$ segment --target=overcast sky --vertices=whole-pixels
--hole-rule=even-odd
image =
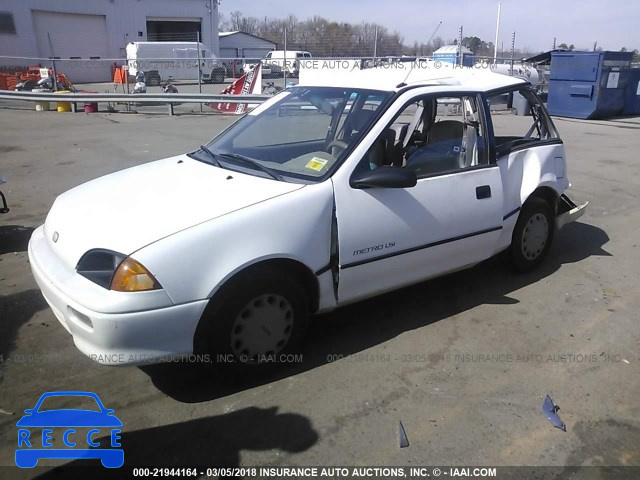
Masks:
[[[494,41],[498,1],[489,0],[301,0],[222,0],[219,11],[228,19],[231,11],[240,10],[247,16],[281,18],[293,13],[302,21],[315,15],[339,22],[359,23],[363,21],[378,23],[403,35],[405,44],[410,45],[415,41],[427,41],[440,21],[444,22],[436,34],[446,41],[457,37],[459,26],[464,25],[464,36],[477,36],[486,41]],[[503,41],[505,51],[510,49],[512,32],[516,31],[516,48],[534,51],[551,49],[554,36],[559,43],[574,44],[577,48],[592,49],[595,40],[602,49],[618,50],[623,46],[631,50],[640,47],[640,0],[570,0],[503,0],[499,44]]]

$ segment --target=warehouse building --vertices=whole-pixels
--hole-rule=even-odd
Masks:
[[[265,57],[268,52],[276,49],[276,44],[265,39],[239,31],[232,31],[230,32],[220,32],[219,37],[219,47],[220,57],[226,59],[244,58],[249,59],[261,59]]]
[[[217,55],[219,51],[218,34],[218,0],[0,0],[0,64],[4,66],[12,65],[23,66],[38,64],[50,66],[45,59],[54,57],[59,70],[67,74],[73,82],[109,81],[113,63],[125,58],[125,48],[128,43],[136,41],[196,41],[197,37]],[[23,57],[10,59],[6,57]]]

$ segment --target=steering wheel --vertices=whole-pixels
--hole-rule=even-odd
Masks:
[[[343,141],[339,140],[332,140],[328,145],[326,150],[333,155],[333,148],[337,146],[340,150],[337,152],[338,154],[348,148],[348,144]]]

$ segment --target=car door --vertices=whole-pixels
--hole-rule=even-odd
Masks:
[[[406,93],[396,101],[396,113],[382,118],[393,118],[379,127],[366,154],[360,159],[351,163],[350,181],[343,175],[334,178],[335,203],[339,251],[338,304],[347,303],[472,265],[492,255],[502,227],[502,183],[498,167],[489,161],[485,111],[480,97],[474,94],[420,95],[421,89],[414,94]],[[417,185],[407,188],[353,188],[353,178],[364,170],[400,168],[413,170],[417,176]]]
[[[550,117],[539,99],[529,87],[518,86],[493,92],[486,95],[486,104],[488,108],[496,161],[501,169],[503,179],[505,214],[510,219],[505,224],[505,228],[513,227],[517,218],[517,214],[523,204],[534,189],[541,185],[553,188],[556,192],[563,192],[569,185],[566,170],[566,161],[563,143]]]

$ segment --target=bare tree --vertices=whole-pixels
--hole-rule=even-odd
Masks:
[[[437,36],[432,39],[430,43],[430,47],[432,48],[432,52],[440,48],[445,45],[445,42],[442,37],[438,36]]]
[[[240,11],[236,10],[231,13],[230,16],[231,17],[230,22],[231,30],[236,31],[241,31],[250,34],[254,35],[258,32],[258,28],[259,20],[254,17],[245,17]]]
[[[238,9],[227,16],[220,16],[221,29],[240,31],[261,37],[276,44],[278,49],[284,48],[284,32],[287,32],[287,50],[306,50],[318,57],[337,57],[348,56],[352,57],[373,56],[375,51],[378,56],[398,56],[403,54],[422,55],[429,53],[444,43],[440,37],[434,38],[430,45],[414,43],[413,48],[404,46],[404,40],[398,31],[391,32],[385,27],[379,24],[363,22],[355,25],[350,23],[332,22],[317,15],[301,22],[294,14],[281,19],[265,17],[260,19],[246,16]]]
[[[231,24],[229,20],[221,13],[220,12],[218,19],[219,30],[222,31],[230,31],[231,29]]]

